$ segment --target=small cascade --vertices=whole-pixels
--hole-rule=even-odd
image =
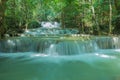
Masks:
[[[58,53],[61,53],[63,55],[74,55],[86,53],[95,52],[96,51],[95,47],[96,47],[94,43],[91,41],[83,42],[85,41],[65,41],[58,43],[57,48]]]
[[[44,28],[60,28],[61,24],[57,22],[47,22],[43,21],[42,23],[41,21],[41,26]]]
[[[48,35],[46,36],[53,35],[51,36],[58,35],[65,35],[78,34],[79,32],[79,30],[78,29],[66,28],[63,29],[59,26],[61,26],[61,24],[57,22],[47,22],[43,21],[42,23],[41,21],[41,26],[39,28],[29,29],[24,32],[21,36],[35,36],[33,37],[39,36],[43,36]]]
[[[97,37],[96,40],[96,42],[99,48],[102,49],[119,49],[120,47],[120,37]]]
[[[56,44],[50,44],[49,48],[47,49],[46,49],[45,53],[47,53],[49,55],[58,55],[58,53],[56,51]]]
[[[39,53],[51,55],[74,55],[93,52],[96,51],[97,47],[96,43],[95,43],[91,40],[86,41],[76,40],[66,40],[58,38],[48,38],[32,37],[33,38],[29,37],[23,37],[19,38],[15,38],[6,40],[1,40],[0,43],[0,52],[7,53],[25,52],[30,52]]]
[[[115,49],[119,49],[120,47],[120,37],[114,37],[113,40],[114,46],[115,44]]]
[[[49,48],[49,46],[54,42],[50,40],[43,40],[39,38],[32,38],[28,37],[30,38],[26,37],[22,37],[24,38],[17,38],[5,40],[1,40],[0,43],[0,52],[10,53],[23,52],[33,52],[37,53],[35,52],[44,53],[47,48]]]
[[[46,36],[53,35],[51,36],[58,35],[63,35],[61,36],[66,35],[76,34],[80,32],[76,29],[68,29],[54,28],[49,28],[51,29],[47,28],[49,29],[45,28],[38,28],[36,29],[30,29],[24,32],[25,33],[21,35],[26,36],[35,36],[33,37],[40,36],[44,36],[48,35]]]

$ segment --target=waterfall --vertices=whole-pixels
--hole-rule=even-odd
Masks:
[[[100,49],[119,49],[120,47],[120,37],[96,37],[96,39],[95,39],[97,44]]]
[[[87,41],[75,40],[59,40],[59,38],[57,39],[52,38],[48,38],[32,37],[33,38],[29,37],[23,37],[19,38],[14,38],[5,40],[1,40],[0,43],[0,52],[9,53],[24,52],[31,52],[40,53],[52,55],[54,54],[59,55],[72,55],[84,53],[94,52],[96,49],[96,43],[95,43],[91,40]]]
[[[57,22],[43,22],[45,21],[41,22],[41,26],[44,28],[60,28],[61,24]]]
[[[70,36],[58,36],[54,37],[48,36],[32,37],[34,36],[28,37],[23,37],[9,38],[0,40],[0,80],[119,80],[120,78],[120,37],[94,37],[96,36],[89,37],[74,35]]]
[[[62,39],[61,37],[54,38],[48,37],[40,38],[42,37],[20,37],[18,38],[12,38],[8,39],[0,40],[0,52],[7,53],[25,52],[31,52],[43,54],[52,55],[74,55],[86,53],[90,53],[95,52],[99,49],[119,49],[120,47],[120,38],[118,37],[96,37],[89,40],[73,40],[75,39],[71,40],[67,39],[69,40]]]

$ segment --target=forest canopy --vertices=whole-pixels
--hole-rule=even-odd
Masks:
[[[5,33],[6,34],[9,34],[14,35],[20,33],[21,33],[26,29],[40,27],[40,23],[43,21],[56,21],[60,23],[62,28],[77,28],[79,31],[79,33],[89,34],[102,35],[115,34],[119,34],[120,32],[120,27],[119,29],[120,21],[120,1],[118,0],[0,0],[0,36],[3,37]]]

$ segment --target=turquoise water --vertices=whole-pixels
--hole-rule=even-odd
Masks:
[[[98,52],[94,53],[86,53],[78,55],[64,56],[57,56],[59,55],[54,56],[42,54],[35,53],[31,52],[21,53],[13,54],[15,53],[7,53],[9,54],[1,53],[0,56],[0,80],[120,80],[120,50],[118,49],[110,49],[106,50],[98,50]]]
[[[1,40],[0,43],[0,80],[120,80],[120,38],[115,37],[115,38],[108,37],[104,37],[96,38],[86,41],[76,40],[60,40],[60,38],[56,39],[50,38],[46,38],[41,40],[41,38],[35,38],[31,37],[33,38],[17,38]]]

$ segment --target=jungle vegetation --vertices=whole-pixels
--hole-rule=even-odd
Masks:
[[[19,33],[21,33],[26,29],[39,27],[39,23],[43,21],[56,21],[61,23],[61,27],[64,28],[75,28],[79,29],[79,33],[86,34],[101,35],[120,34],[120,1],[118,0],[0,0],[0,37],[4,37],[4,34],[16,35]]]

